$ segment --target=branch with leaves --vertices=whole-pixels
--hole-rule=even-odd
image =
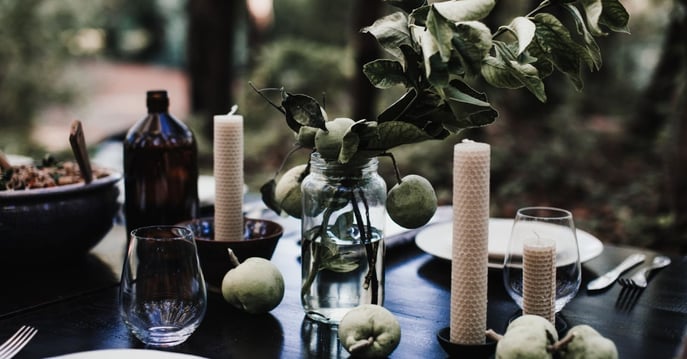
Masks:
[[[491,86],[511,89],[526,88],[542,102],[547,101],[543,80],[557,70],[566,75],[576,89],[581,90],[583,86],[581,71],[584,66],[591,71],[599,70],[602,62],[600,50],[594,37],[607,35],[606,29],[616,32],[628,32],[629,15],[619,0],[545,0],[527,15],[515,17],[508,25],[501,26],[493,34],[482,21],[494,8],[495,0],[454,0],[429,4],[425,1],[413,0],[386,0],[402,10],[384,17],[361,31],[373,35],[392,58],[375,60],[364,65],[363,71],[374,86],[384,89],[400,85],[407,87],[407,92],[377,117],[379,123],[398,121],[415,124],[433,138],[441,138],[464,129],[488,125],[497,118],[497,112],[490,104],[485,93],[473,89],[470,84],[481,78]],[[576,27],[573,33],[554,15],[545,10],[563,8],[571,17]]]

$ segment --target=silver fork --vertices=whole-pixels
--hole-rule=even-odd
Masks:
[[[12,358],[22,349],[26,346],[30,340],[34,337],[38,330],[30,326],[25,325],[20,328],[17,332],[4,343],[0,347],[0,359],[8,359]]]
[[[644,267],[630,278],[623,278],[619,279],[619,283],[623,286],[627,287],[640,288],[647,288],[648,278],[651,272],[657,269],[663,268],[670,264],[671,262],[670,258],[663,256],[656,256],[653,260],[651,264]]]

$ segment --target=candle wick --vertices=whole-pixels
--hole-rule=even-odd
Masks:
[[[227,115],[228,116],[230,116],[236,113],[238,109],[238,105],[234,104],[231,108]]]
[[[466,138],[467,139],[463,139],[462,142],[463,143],[474,143],[474,141]]]

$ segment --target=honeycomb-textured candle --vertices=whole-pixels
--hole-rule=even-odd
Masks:
[[[454,146],[453,191],[453,225],[451,291],[450,342],[460,344],[483,344],[485,340],[487,309],[489,194],[490,166],[490,148],[489,144],[465,141]]]
[[[525,241],[523,252],[523,314],[529,314],[538,315],[544,317],[554,324],[555,306],[555,290],[556,286],[555,265],[555,243],[553,240],[544,238],[533,238]]]
[[[243,200],[244,173],[243,169],[244,151],[243,128],[243,117],[239,115],[215,115],[214,120],[214,159],[215,195],[214,226],[214,238],[224,240],[243,240],[243,214],[242,210]]]

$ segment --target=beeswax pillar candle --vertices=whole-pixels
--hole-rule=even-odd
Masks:
[[[243,168],[244,152],[243,129],[243,117],[239,115],[214,115],[214,157],[215,197],[214,226],[214,237],[223,240],[242,240],[244,228],[242,207],[243,201],[244,172]]]
[[[488,144],[465,140],[454,146],[453,190],[453,223],[450,326],[450,342],[460,344],[483,344],[485,340],[487,309],[488,247],[489,202],[490,158],[490,148]]]
[[[553,240],[544,238],[532,238],[524,242],[523,255],[523,314],[529,314],[538,315],[544,317],[554,324],[555,306],[555,290],[556,286],[555,267],[555,243]]]

